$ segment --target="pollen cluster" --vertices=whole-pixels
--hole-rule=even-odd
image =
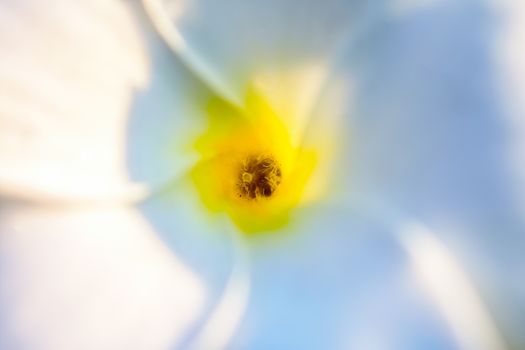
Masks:
[[[281,182],[282,174],[279,164],[271,156],[263,155],[253,155],[246,158],[242,163],[240,168],[237,182],[237,186],[239,193],[239,197],[254,200],[261,198],[267,198],[272,196]]]

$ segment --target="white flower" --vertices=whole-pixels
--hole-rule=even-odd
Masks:
[[[149,349],[186,348],[295,349],[498,349],[525,344],[520,327],[525,320],[524,210],[523,151],[524,23],[525,8],[517,2],[423,0],[369,1],[360,0],[176,1],[56,1],[48,3],[27,0],[3,2],[0,6],[0,349]],[[211,198],[223,203],[228,195],[189,176],[207,157],[232,151],[232,127],[220,139],[222,147],[192,147],[200,139],[210,140],[210,100],[221,100],[221,111],[254,111],[245,105],[252,91],[276,115],[288,141],[279,144],[281,126],[247,128],[252,130],[269,130],[275,134],[268,146],[284,174],[271,184],[284,194],[288,158],[298,150],[314,150],[317,160],[300,187],[283,196],[278,212],[260,216],[278,224],[266,226],[254,219],[253,203],[237,209],[230,199],[217,207],[206,202]],[[204,169],[211,179],[235,173],[222,165]],[[241,184],[251,183],[256,174],[245,159]],[[286,208],[286,220],[273,220]],[[240,194],[264,193],[263,187]]]

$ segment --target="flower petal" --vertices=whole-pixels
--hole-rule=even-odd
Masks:
[[[144,0],[146,7],[160,31],[183,60],[198,74],[225,97],[242,104],[247,90],[254,86],[267,98],[269,102],[286,121],[298,139],[310,111],[329,71],[332,60],[343,45],[355,38],[370,21],[371,13],[366,1],[329,0],[325,1],[252,1],[232,0],[219,2],[204,0],[173,1],[169,0]]]
[[[411,270],[411,265],[405,252],[396,239],[395,228],[377,218],[371,218],[338,205],[324,205],[309,208],[298,214],[303,220],[298,224],[294,233],[278,233],[274,236],[265,236],[253,245],[252,293],[246,316],[233,343],[233,348],[265,349],[272,348],[297,349],[420,349],[424,348],[453,349],[457,347],[440,311],[418,283],[418,278]]]
[[[8,349],[165,349],[183,342],[186,332],[191,330],[205,306],[207,295],[206,284],[187,266],[161,243],[152,228],[136,210],[116,207],[109,207],[97,209],[74,208],[29,207],[13,204],[3,204],[0,213],[0,348]]]
[[[516,131],[508,121],[506,100],[501,99],[499,68],[493,58],[498,56],[498,13],[485,4],[473,1],[461,2],[435,1],[403,14],[392,10],[380,26],[368,34],[369,38],[342,59],[328,87],[343,83],[348,97],[340,128],[345,147],[336,161],[336,180],[330,185],[339,191],[339,196],[356,207],[371,205],[410,214],[432,228],[457,256],[481,290],[497,319],[516,338],[524,338],[517,328],[523,323],[525,291],[521,282],[525,264],[522,252],[525,247],[523,211],[515,197],[522,186],[508,162],[511,142]]]
[[[13,192],[17,195],[64,195],[73,197],[77,195],[122,194],[134,188],[127,178],[123,156],[126,119],[133,91],[146,83],[147,62],[139,35],[129,12],[119,3],[85,3],[64,1],[54,6],[33,1],[2,2],[0,26],[0,46],[3,53],[0,59],[1,102],[0,107],[0,157],[2,164],[0,172],[0,185],[3,192]]]
[[[140,209],[144,216],[150,223],[167,246],[179,257],[189,264],[208,286],[208,301],[203,316],[199,321],[199,326],[185,340],[183,348],[207,349],[212,348],[226,348],[244,313],[250,287],[246,263],[248,253],[240,238],[225,215],[211,215],[201,201],[188,176],[180,179],[169,188],[141,204]]]
[[[246,244],[241,240],[240,255],[248,253],[249,262],[241,258],[241,264],[250,264],[251,278],[250,294],[246,305],[246,289],[234,281],[226,290],[226,294],[214,294],[213,300],[227,301],[230,306],[224,313],[213,303],[195,337],[188,340],[190,345],[215,344],[210,339],[221,338],[225,347],[259,349],[274,348],[360,348],[372,341],[399,342],[399,349],[415,348],[422,343],[453,349],[454,342],[445,325],[440,310],[436,310],[422,288],[413,290],[417,276],[411,272],[406,253],[392,233],[392,228],[355,213],[339,203],[335,205],[312,206],[298,212],[292,226],[276,231],[272,234],[250,237]],[[172,250],[191,264],[204,279],[217,286],[224,285],[224,277],[239,251],[232,250],[232,237],[227,228],[234,229],[225,216],[207,217],[195,191],[182,181],[161,196],[149,199],[141,208],[145,216]],[[221,331],[230,336],[231,327],[239,325],[232,340],[221,337]],[[379,329],[376,323],[383,320]],[[223,289],[212,289],[220,293]]]
[[[140,11],[132,3],[97,1],[87,3],[80,1],[59,1],[53,5],[29,1],[2,2],[0,13],[0,99],[0,194],[42,200],[127,200],[139,198],[150,190],[160,187],[188,166],[194,158],[185,147],[199,123],[194,119],[197,94],[196,81],[181,64],[174,61],[171,52],[165,47],[144,18],[135,16]]]

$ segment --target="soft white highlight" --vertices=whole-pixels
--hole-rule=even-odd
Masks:
[[[150,226],[136,210],[113,207],[93,209],[44,208],[9,205],[0,209],[0,324],[0,348],[13,349],[58,350],[125,349],[136,350],[167,349],[179,343],[201,313],[207,292],[202,282],[188,267],[175,257],[157,237]]]
[[[36,200],[86,200],[142,197],[144,187],[128,178],[126,159],[126,129],[131,101],[136,91],[146,84],[149,69],[145,49],[129,8],[120,2],[95,1],[91,2],[57,1],[52,4],[34,1],[5,2],[0,5],[0,126],[0,195]]]
[[[229,229],[230,236],[235,246],[235,258],[233,267],[225,289],[218,304],[214,309],[197,336],[189,348],[194,350],[207,349],[227,349],[229,344],[238,328],[247,308],[250,292],[250,269],[248,248],[245,243],[243,238],[237,233],[235,229]]]
[[[517,192],[516,198],[521,201],[520,206],[521,219],[525,222],[525,101],[523,92],[525,91],[525,2],[509,0],[502,1],[495,0],[491,3],[495,11],[501,19],[495,42],[494,52],[499,72],[498,81],[500,96],[503,100],[508,121],[509,145],[509,159],[510,167],[513,173]]]
[[[177,55],[187,68],[195,74],[207,84],[211,88],[218,92],[221,96],[226,98],[237,105],[241,105],[241,99],[219,75],[215,73],[187,43],[177,29],[176,25],[177,13],[183,12],[183,7],[182,2],[177,8],[174,18],[170,16],[170,11],[166,11],[170,3],[162,0],[142,0],[144,7],[154,25],[168,45]]]
[[[440,311],[450,327],[462,349],[497,350],[505,350],[503,341],[495,325],[481,299],[459,263],[444,245],[435,238],[431,231],[424,226],[416,223],[410,223],[401,229],[401,243],[406,248],[411,260],[411,265],[421,284]]]

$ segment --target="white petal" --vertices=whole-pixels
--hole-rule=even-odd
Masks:
[[[421,349],[425,348],[454,349],[457,345],[447,326],[439,309],[419,285],[417,276],[413,273],[405,252],[395,238],[395,228],[386,226],[376,218],[366,217],[338,206],[316,206],[297,214],[303,220],[296,224],[295,232],[282,235],[278,232],[261,238],[253,245],[252,294],[245,318],[234,342],[234,348],[264,349],[273,348],[296,349]]]
[[[505,326],[505,331],[524,342],[519,326],[523,323],[525,292],[522,276],[525,270],[525,261],[522,253],[525,248],[523,208],[516,197],[523,185],[516,180],[515,171],[508,165],[509,153],[514,152],[516,129],[508,122],[507,101],[501,98],[499,68],[496,59],[500,46],[496,35],[501,29],[495,20],[500,13],[479,2],[436,1],[402,15],[395,11],[356,49],[348,54],[334,75],[335,84],[342,81],[349,94],[341,128],[345,141],[335,174],[338,180],[331,183],[341,196],[356,207],[374,205],[412,215],[429,225],[459,258],[481,289],[499,323]]]
[[[390,228],[385,228],[380,222],[360,216],[340,206],[314,206],[298,213],[289,228],[246,239],[247,245],[241,244],[240,251],[232,248],[230,226],[222,216],[208,217],[188,183],[181,182],[162,196],[152,198],[141,206],[142,211],[173,251],[190,263],[204,280],[211,281],[213,297],[219,304],[212,302],[202,326],[188,342],[198,348],[223,348],[210,341],[231,335],[229,326],[238,326],[233,340],[228,339],[226,348],[349,348],[364,348],[359,346],[371,341],[381,341],[385,346],[402,335],[399,349],[407,349],[403,345],[417,344],[421,337],[428,337],[431,344],[455,344],[442,317],[422,288],[413,289],[418,277],[411,272],[403,247],[399,246]],[[246,305],[246,285],[238,280],[230,281],[226,289],[222,288],[233,263],[252,263],[250,270],[251,287]],[[235,254],[247,254],[249,260],[235,258]],[[219,305],[224,303],[232,308],[223,311]]]
[[[0,46],[3,53],[0,59],[0,157],[2,164],[0,172],[0,185],[3,192],[32,195],[32,190],[43,194],[74,196],[78,194],[121,193],[127,191],[131,185],[127,179],[124,160],[125,130],[128,111],[134,90],[146,83],[147,63],[142,42],[129,12],[119,3],[84,3],[63,1],[52,6],[34,1],[2,3],[0,26]]]
[[[242,103],[247,89],[252,85],[265,95],[271,104],[289,125],[294,137],[298,138],[327,75],[331,64],[341,47],[359,36],[360,32],[369,24],[373,13],[373,6],[364,1],[329,0],[325,1],[254,1],[232,0],[225,1],[191,0],[181,1],[159,0],[144,0],[146,8],[161,32],[181,58],[214,88],[235,102]]]
[[[172,55],[142,17],[134,16],[141,11],[130,3],[114,1],[58,1],[53,5],[29,1],[2,2],[0,13],[0,149],[0,194],[41,200],[54,199],[78,200],[127,199],[140,197],[150,188],[160,186],[184,169],[193,158],[183,147],[188,147],[188,139],[199,124],[191,121],[194,115],[195,83],[182,66],[172,59]]]
[[[204,308],[208,295],[205,283],[180,259],[172,254],[157,237],[154,230],[137,211],[118,207],[109,207],[97,209],[79,208],[41,208],[12,205],[3,205],[0,211],[0,346],[4,349],[62,350],[75,349],[166,349],[181,343],[186,333],[191,330]]]
[[[211,215],[200,201],[192,184],[185,177],[173,186],[157,196],[150,198],[140,206],[142,213],[156,229],[158,234],[172,251],[189,263],[196,272],[207,284],[209,297],[206,309],[198,327],[186,341],[185,346],[197,349],[226,348],[244,315],[250,288],[249,278],[246,263],[247,250],[229,223],[224,215]]]

